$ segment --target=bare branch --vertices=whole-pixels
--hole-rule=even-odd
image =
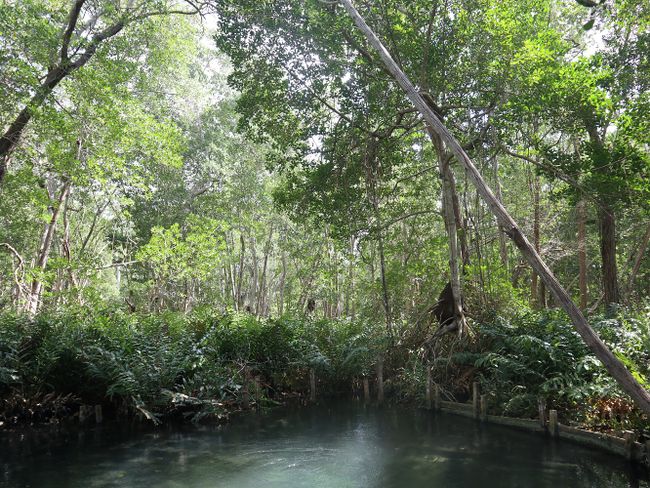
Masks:
[[[15,257],[18,261],[20,267],[24,264],[24,260],[14,247],[7,243],[0,243],[0,247],[4,247],[8,249]]]
[[[137,260],[133,260],[131,261],[121,262],[117,262],[95,268],[97,270],[103,270],[113,268],[130,266],[130,265],[139,263],[141,262]]]

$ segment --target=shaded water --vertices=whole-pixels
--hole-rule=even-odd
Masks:
[[[619,458],[569,443],[555,443],[541,436],[496,426],[481,425],[462,417],[402,409],[379,409],[351,404],[278,410],[244,416],[223,427],[173,427],[139,430],[105,427],[57,436],[55,442],[46,443],[33,437],[17,438],[0,437],[0,486],[69,488],[82,487],[266,487],[400,487],[650,487],[648,480]]]

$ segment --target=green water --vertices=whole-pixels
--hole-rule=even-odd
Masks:
[[[0,437],[0,486],[72,488],[79,487],[226,487],[230,488],[259,487],[400,487],[650,487],[645,475],[616,457],[569,443],[555,443],[540,436],[501,427],[481,425],[462,417],[404,409],[383,409],[347,404],[345,405],[275,410],[267,413],[243,416],[224,427],[168,427],[138,430],[106,426],[84,431],[60,433],[47,439],[35,435]]]

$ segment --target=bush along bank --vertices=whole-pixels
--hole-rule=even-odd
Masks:
[[[491,415],[531,419],[539,417],[540,404],[547,413],[551,409],[557,410],[561,423],[595,431],[622,436],[625,431],[633,431],[637,439],[644,441],[650,440],[650,419],[625,395],[596,358],[590,353],[566,316],[560,312],[551,310],[542,312],[529,311],[509,320],[499,317],[472,324],[472,333],[460,341],[450,335],[433,346],[427,360],[414,362],[409,370],[404,369],[400,375],[401,391],[408,392],[413,399],[424,406],[425,401],[427,367],[431,367],[431,376],[441,392],[442,400],[465,402],[471,400],[473,383],[478,382],[481,391],[489,394],[487,400]],[[650,388],[650,318],[647,310],[640,313],[620,313],[617,317],[594,316],[589,321],[601,337],[646,388]]]
[[[409,324],[395,324],[396,336],[387,338],[384,325],[367,321],[299,319],[260,319],[250,315],[199,310],[187,315],[172,313],[140,315],[111,310],[105,312],[42,314],[34,318],[8,314],[0,315],[0,421],[4,427],[20,424],[57,422],[67,418],[93,416],[94,410],[79,407],[101,405],[104,418],[138,416],[156,422],[176,418],[194,422],[223,420],[236,411],[276,405],[290,399],[309,401],[312,378],[319,398],[341,395],[364,398],[364,389],[374,399],[378,398],[377,365],[382,363],[382,391],[387,401],[424,405],[428,369],[444,400],[465,401],[471,397],[472,384],[479,381],[481,390],[489,393],[490,414],[535,419],[540,402],[559,412],[561,422],[606,432],[635,431],[639,440],[650,439],[648,418],[634,406],[585,347],[564,315],[550,310],[542,313],[528,311],[510,320],[499,317],[472,324],[470,333],[460,340],[451,334],[434,343],[426,340],[434,331],[414,328]],[[591,323],[636,376],[645,383],[650,375],[650,320],[646,312],[608,317],[593,317]]]
[[[313,370],[318,376],[321,395],[335,395],[349,388],[350,372],[363,370],[373,354],[370,348],[383,342],[373,326],[363,322],[278,319],[260,319],[245,314],[220,314],[210,311],[197,312],[186,316],[174,313],[138,315],[113,311],[88,315],[80,313],[43,314],[33,318],[7,314],[0,316],[0,421],[5,427],[10,425],[55,422],[79,414],[80,406],[102,404],[105,417],[124,417],[135,414],[157,423],[170,417],[193,421],[226,419],[233,411],[278,404],[288,398],[307,399],[309,370]]]

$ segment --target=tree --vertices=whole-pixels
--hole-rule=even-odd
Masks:
[[[613,2],[601,19],[603,27],[602,45],[595,54],[576,56],[572,45],[555,35],[532,39],[511,66],[520,83],[517,89],[520,95],[504,112],[512,111],[513,121],[535,117],[548,127],[546,134],[534,133],[530,143],[545,161],[540,170],[550,178],[559,178],[570,183],[563,194],[574,204],[586,197],[596,204],[601,261],[602,289],[606,306],[621,302],[617,256],[617,217],[624,206],[644,202],[647,189],[646,182],[650,171],[650,158],[644,146],[647,137],[640,132],[647,123],[639,114],[639,109],[647,104],[646,96],[650,82],[647,74],[645,50],[648,42],[644,27],[648,17],[648,11],[638,7],[639,16],[629,17],[626,2]]]
[[[29,96],[18,113],[8,124],[0,140],[0,186],[4,180],[10,157],[32,117],[50,97],[61,82],[88,63],[100,51],[107,48],[109,41],[129,26],[141,27],[147,20],[157,16],[170,15],[192,15],[200,13],[204,4],[188,2],[178,6],[174,1],[161,3],[146,0],[139,2],[130,0],[123,6],[88,0],[74,0],[66,14],[60,8],[58,4],[51,4],[46,1],[30,2],[20,5],[4,2],[0,16],[9,30],[22,22],[26,23],[31,21],[41,29],[38,33],[14,31],[12,37],[3,36],[8,51],[20,51],[23,44],[36,34],[37,45],[30,42],[31,57],[24,59],[24,50],[20,53],[19,70],[28,72],[38,83],[23,91],[23,96]],[[60,23],[58,28],[51,24],[35,20],[34,16],[58,19]],[[23,15],[30,20],[19,20]]]

